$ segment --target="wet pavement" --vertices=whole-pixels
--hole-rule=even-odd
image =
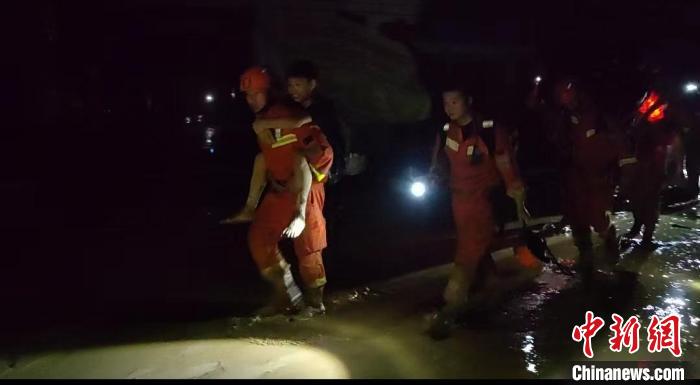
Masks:
[[[612,268],[599,257],[593,288],[586,291],[579,280],[560,274],[546,265],[533,281],[531,272],[509,281],[499,281],[486,291],[491,295],[475,298],[478,304],[462,321],[449,340],[434,341],[424,334],[427,316],[439,305],[449,266],[445,265],[329,294],[327,315],[308,320],[278,317],[263,320],[243,317],[223,317],[197,322],[139,324],[112,330],[109,342],[94,337],[88,344],[77,329],[61,336],[64,342],[44,351],[6,354],[0,362],[0,378],[516,378],[568,378],[574,361],[682,361],[687,363],[686,378],[700,378],[700,232],[695,207],[662,217],[656,235],[658,246],[654,251],[644,251],[634,246],[624,251],[620,263]],[[649,353],[646,348],[646,328],[652,315],[663,316],[677,313],[681,318],[682,357],[676,358],[668,352]],[[636,314],[641,323],[639,351],[635,354],[611,352],[608,343],[613,312],[627,318]],[[585,358],[580,344],[571,339],[572,327],[584,323],[585,312],[590,310],[605,321],[605,326],[593,340],[594,359]],[[560,259],[573,260],[576,255],[569,233],[547,239],[553,251]],[[621,234],[631,226],[631,215],[623,213],[616,215],[615,221]]]

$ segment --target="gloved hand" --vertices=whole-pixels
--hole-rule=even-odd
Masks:
[[[288,227],[284,230],[282,234],[287,237],[291,238],[295,238],[299,236],[303,231],[305,227],[305,216],[302,214],[296,214],[294,218],[290,223]]]
[[[524,223],[527,225],[531,219],[530,215],[525,206],[525,191],[523,187],[515,189],[512,189],[507,192],[507,195],[513,199],[516,205],[516,208],[519,221]]]
[[[443,171],[439,166],[431,166],[426,179],[430,188],[435,188],[442,184],[444,176]]]

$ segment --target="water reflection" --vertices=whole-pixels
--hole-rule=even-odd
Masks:
[[[526,370],[531,373],[538,374],[538,363],[539,359],[537,353],[535,352],[534,337],[532,334],[525,334],[523,338],[521,351],[525,353],[525,358]]]

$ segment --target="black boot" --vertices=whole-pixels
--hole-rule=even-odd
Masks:
[[[326,310],[323,301],[323,297],[324,287],[323,285],[315,288],[306,288],[304,300],[304,307],[299,316],[301,318],[311,318],[315,316],[325,314]]]
[[[653,223],[649,225],[645,225],[644,233],[640,247],[644,250],[652,251],[656,248],[656,244],[653,241],[653,236],[655,229],[656,225],[657,224]]]

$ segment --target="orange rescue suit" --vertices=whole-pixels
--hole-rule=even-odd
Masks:
[[[575,233],[588,231],[591,226],[599,233],[607,231],[610,225],[610,219],[607,212],[612,209],[614,184],[614,174],[618,167],[618,161],[620,157],[621,148],[608,131],[603,129],[604,120],[595,109],[590,108],[578,113],[567,113],[562,117],[566,120],[557,135],[557,149],[562,152],[563,180],[563,210]]]
[[[507,133],[500,127],[494,125],[493,121],[487,120],[481,121],[473,120],[467,126],[463,127],[453,122],[449,123],[445,126],[446,133],[443,145],[450,164],[450,185],[452,193],[452,208],[457,234],[457,247],[455,263],[467,269],[475,269],[481,257],[487,253],[495,232],[495,222],[490,195],[493,189],[503,181],[509,191],[523,188],[513,160],[512,149]],[[480,134],[486,130],[492,130],[493,150],[490,150]]]
[[[298,258],[301,277],[306,287],[316,288],[325,284],[326,280],[321,252],[327,246],[326,237],[325,220],[322,213],[325,197],[324,184],[333,161],[333,150],[319,127],[311,123],[297,128],[288,128],[274,129],[275,142],[271,144],[259,143],[266,165],[268,176],[281,185],[286,185],[292,178],[298,153],[304,154],[313,173],[313,180],[306,207],[306,226],[301,235],[293,240],[295,252]],[[249,245],[251,253],[259,269],[263,271],[279,263],[283,258],[278,247],[283,231],[290,223],[294,217],[296,206],[296,197],[291,192],[268,190],[256,211],[255,217],[249,231]],[[264,109],[256,117],[263,119],[274,119],[298,117],[301,113],[293,108],[281,105],[273,105]]]
[[[680,138],[678,134],[661,124],[647,124],[640,126],[636,134],[635,152],[637,163],[633,165],[634,171],[630,183],[628,193],[635,220],[646,226],[654,226],[659,216],[659,203],[663,186],[673,172],[668,165],[670,159],[678,158],[677,154],[680,150]]]

